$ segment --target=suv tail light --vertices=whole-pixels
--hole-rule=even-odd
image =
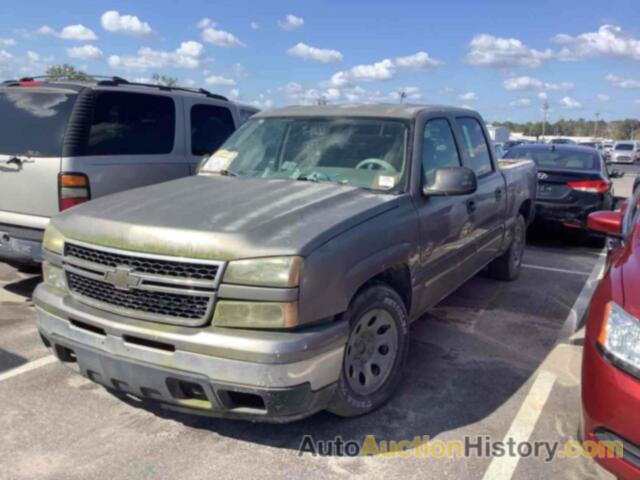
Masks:
[[[62,211],[90,200],[90,190],[89,179],[85,174],[73,173],[62,173],[59,177],[59,209]]]
[[[569,182],[568,185],[571,189],[583,192],[596,193],[604,193],[608,192],[611,187],[611,182],[604,180],[591,180],[587,181]]]

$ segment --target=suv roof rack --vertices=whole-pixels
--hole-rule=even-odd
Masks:
[[[114,86],[125,85],[146,87],[169,91],[175,90],[205,95],[210,98],[221,100],[228,101],[228,98],[222,95],[211,92],[203,88],[192,88],[139,82],[131,82],[124,78],[116,76],[92,75],[86,73],[87,81],[94,82],[100,86]],[[8,80],[2,83],[11,86],[19,85],[20,82],[32,82],[39,79],[55,79],[63,80],[67,78],[63,75],[43,75],[39,76],[24,77],[19,80]],[[77,81],[81,82],[86,80],[69,80],[69,82]]]

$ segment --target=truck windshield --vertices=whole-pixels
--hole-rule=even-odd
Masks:
[[[44,91],[33,90],[29,88],[12,87],[5,89],[0,89],[0,116],[2,123],[0,130],[0,154],[33,156],[38,157],[61,157],[63,140],[69,117],[77,95],[63,90],[59,91],[48,90]]]
[[[589,152],[574,150],[570,150],[531,148],[520,148],[511,149],[505,156],[505,158],[514,159],[526,159],[534,161],[538,168],[545,169],[587,170],[597,170],[599,163],[598,154]]]
[[[402,121],[354,118],[297,118],[264,118],[251,120],[232,135],[223,146],[208,159],[200,169],[203,174],[220,173],[265,178],[280,178],[321,182],[331,182],[382,191],[397,190],[405,176],[408,132],[407,124]]]

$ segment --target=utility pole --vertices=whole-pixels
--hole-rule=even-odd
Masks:
[[[399,96],[400,104],[403,104],[406,97],[407,97],[407,93],[403,90],[402,89],[399,93]]]
[[[595,113],[596,121],[594,125],[594,130],[593,137],[597,137],[597,132],[598,128],[599,120],[600,113],[598,112]]]
[[[546,128],[547,118],[549,107],[548,101],[546,99],[543,105],[543,113],[542,134],[542,142],[546,141],[545,140],[545,136]]]

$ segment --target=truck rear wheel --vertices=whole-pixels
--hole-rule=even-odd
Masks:
[[[377,283],[368,287],[357,295],[345,314],[351,326],[349,335],[345,349],[342,370],[336,391],[327,410],[339,416],[350,417],[365,414],[381,406],[391,397],[401,379],[409,348],[409,325],[407,312],[404,304],[398,293],[384,283]]]
[[[498,280],[511,281],[515,280],[519,277],[526,243],[526,221],[521,213],[517,217],[513,227],[513,235],[512,242],[508,250],[503,254],[491,262],[488,267],[488,275],[493,278]]]

